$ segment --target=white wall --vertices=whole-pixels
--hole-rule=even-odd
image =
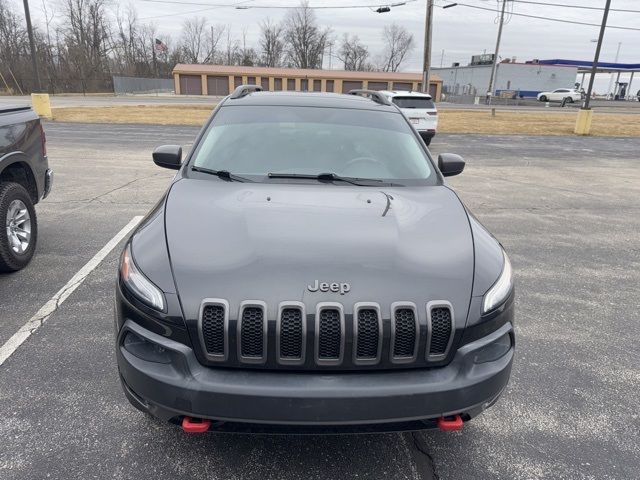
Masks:
[[[577,68],[528,64],[498,64],[495,86],[495,90],[513,90],[527,92],[537,92],[562,88],[572,88],[576,80]],[[469,66],[431,69],[433,73],[441,77],[446,92],[457,94],[483,95],[487,92],[491,70],[491,64],[481,66]]]

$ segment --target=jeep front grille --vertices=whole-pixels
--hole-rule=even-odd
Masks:
[[[444,301],[430,302],[420,310],[413,302],[396,302],[385,308],[374,302],[357,302],[352,307],[335,302],[319,302],[312,313],[307,314],[304,303],[295,301],[282,302],[272,310],[275,319],[269,318],[267,304],[262,301],[243,301],[238,307],[230,309],[227,300],[205,299],[202,304],[197,324],[201,357],[208,361],[230,367],[251,364],[256,368],[293,368],[300,369],[327,368],[348,370],[368,367],[381,369],[392,368],[426,367],[449,358],[455,332],[454,312],[451,303]]]
[[[204,308],[203,313],[202,327],[206,350],[208,354],[215,355],[225,355],[225,344],[224,340],[225,336],[225,331],[224,318],[225,314],[224,307],[220,305],[209,305]]]
[[[306,327],[305,309],[303,304],[299,302],[281,303],[277,320],[276,335],[276,348],[278,363],[285,364],[303,364],[305,360]]]
[[[360,303],[355,305],[354,310],[354,354],[353,359],[355,364],[359,365],[374,364],[379,362],[381,355],[383,333],[382,328],[382,323],[379,306],[373,303]]]
[[[419,324],[416,306],[410,303],[403,303],[397,302],[392,307],[391,334],[391,361],[394,363],[409,363],[415,361],[417,354],[419,335]]]
[[[449,350],[452,340],[454,328],[451,303],[445,302],[430,302],[427,306],[428,337],[427,352],[427,360],[439,360],[445,358]]]
[[[320,365],[338,365],[342,363],[345,335],[344,313],[343,315],[342,305],[333,303],[321,303],[317,305],[316,322],[316,362]]]
[[[262,302],[251,301],[249,302],[243,302],[240,312],[240,320],[238,324],[238,355],[241,361],[247,363],[262,363],[266,360],[267,338],[266,305]]]
[[[206,299],[202,302],[198,324],[198,331],[202,348],[207,359],[213,361],[227,361],[229,352],[228,349],[228,319],[229,308],[227,300],[217,299]]]

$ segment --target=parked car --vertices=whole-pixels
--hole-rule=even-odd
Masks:
[[[52,185],[53,173],[49,168],[46,150],[46,138],[39,118],[29,106],[0,106],[0,226],[0,272],[15,271],[21,269],[29,263],[35,251],[38,233],[36,212],[34,205],[49,194]]]
[[[426,144],[430,145],[432,139],[436,133],[438,122],[438,114],[436,106],[432,99],[431,95],[419,92],[407,91],[380,91],[380,93],[386,96],[393,103],[397,105],[421,136]]]
[[[577,102],[581,101],[583,97],[583,93],[578,90],[572,89],[561,88],[550,92],[542,92],[537,95],[537,99],[542,102],[561,102],[566,99],[566,102],[569,103]]]
[[[178,171],[166,194],[131,235],[122,252],[116,289],[116,358],[125,395],[136,408],[195,433],[208,431],[364,432],[432,428],[455,430],[496,402],[508,383],[514,352],[514,290],[511,265],[501,245],[466,208],[444,179],[462,172],[465,162],[455,154],[442,154],[435,160],[401,111],[382,94],[369,91],[368,98],[352,95],[292,92],[262,92],[258,86],[241,86],[219,103],[183,162],[180,145],[159,146],[152,155],[156,165]]]

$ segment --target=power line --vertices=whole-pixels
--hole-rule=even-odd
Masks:
[[[600,27],[600,24],[584,22],[548,17],[527,14],[511,12],[511,14],[509,15],[531,18],[561,23],[580,25],[589,26],[595,26]],[[495,13],[495,9],[456,2],[458,6],[463,6],[469,8],[481,10],[488,11]],[[640,31],[640,28],[621,26],[606,25],[608,29],[617,29],[635,31]]]
[[[236,3],[234,4],[216,4],[188,1],[166,0],[142,0],[146,2],[153,3],[184,5],[205,6],[211,8],[233,7],[237,9],[296,9],[301,7],[298,5],[241,5]],[[310,4],[307,8],[316,10],[317,9],[355,9],[364,8],[368,9],[385,6],[388,7],[395,7],[402,6],[408,3],[416,2],[418,0],[406,0],[401,2],[389,3],[364,4],[352,5],[314,6]],[[248,2],[240,2],[244,3]]]
[[[600,7],[596,7],[580,5],[550,3],[537,1],[527,0],[511,0],[515,3],[519,3],[536,5],[545,6],[580,9],[589,10],[603,11],[604,9]],[[615,9],[611,8],[610,11],[613,12],[636,13],[640,13],[640,10],[624,9]]]
[[[140,18],[140,20],[148,20],[167,17],[171,16],[175,16],[188,14],[201,13],[206,11],[210,11],[218,8],[231,7],[236,7],[255,0],[243,0],[233,4],[205,4],[210,6],[206,8],[186,11],[167,14],[158,15]],[[190,3],[178,2],[152,2],[155,3],[177,3],[186,5]],[[143,0],[146,1],[153,1],[151,0]]]

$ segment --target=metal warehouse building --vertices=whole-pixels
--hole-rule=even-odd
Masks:
[[[554,90],[558,88],[574,88],[578,72],[575,66],[546,65],[535,63],[498,63],[495,84],[496,96],[504,92],[512,92],[519,97],[535,97],[539,92]],[[445,94],[456,95],[483,95],[487,94],[492,65],[470,65],[468,66],[454,66],[447,68],[433,68],[432,71],[442,78]]]
[[[173,71],[176,94],[195,95],[214,95],[221,96],[228,95],[236,87],[243,84],[257,84],[270,91],[308,91],[345,93],[354,89],[393,90],[409,90],[420,91],[422,84],[422,73],[374,72],[256,67],[191,64],[177,64]],[[442,89],[442,79],[431,76],[429,90],[434,99],[439,100]]]

